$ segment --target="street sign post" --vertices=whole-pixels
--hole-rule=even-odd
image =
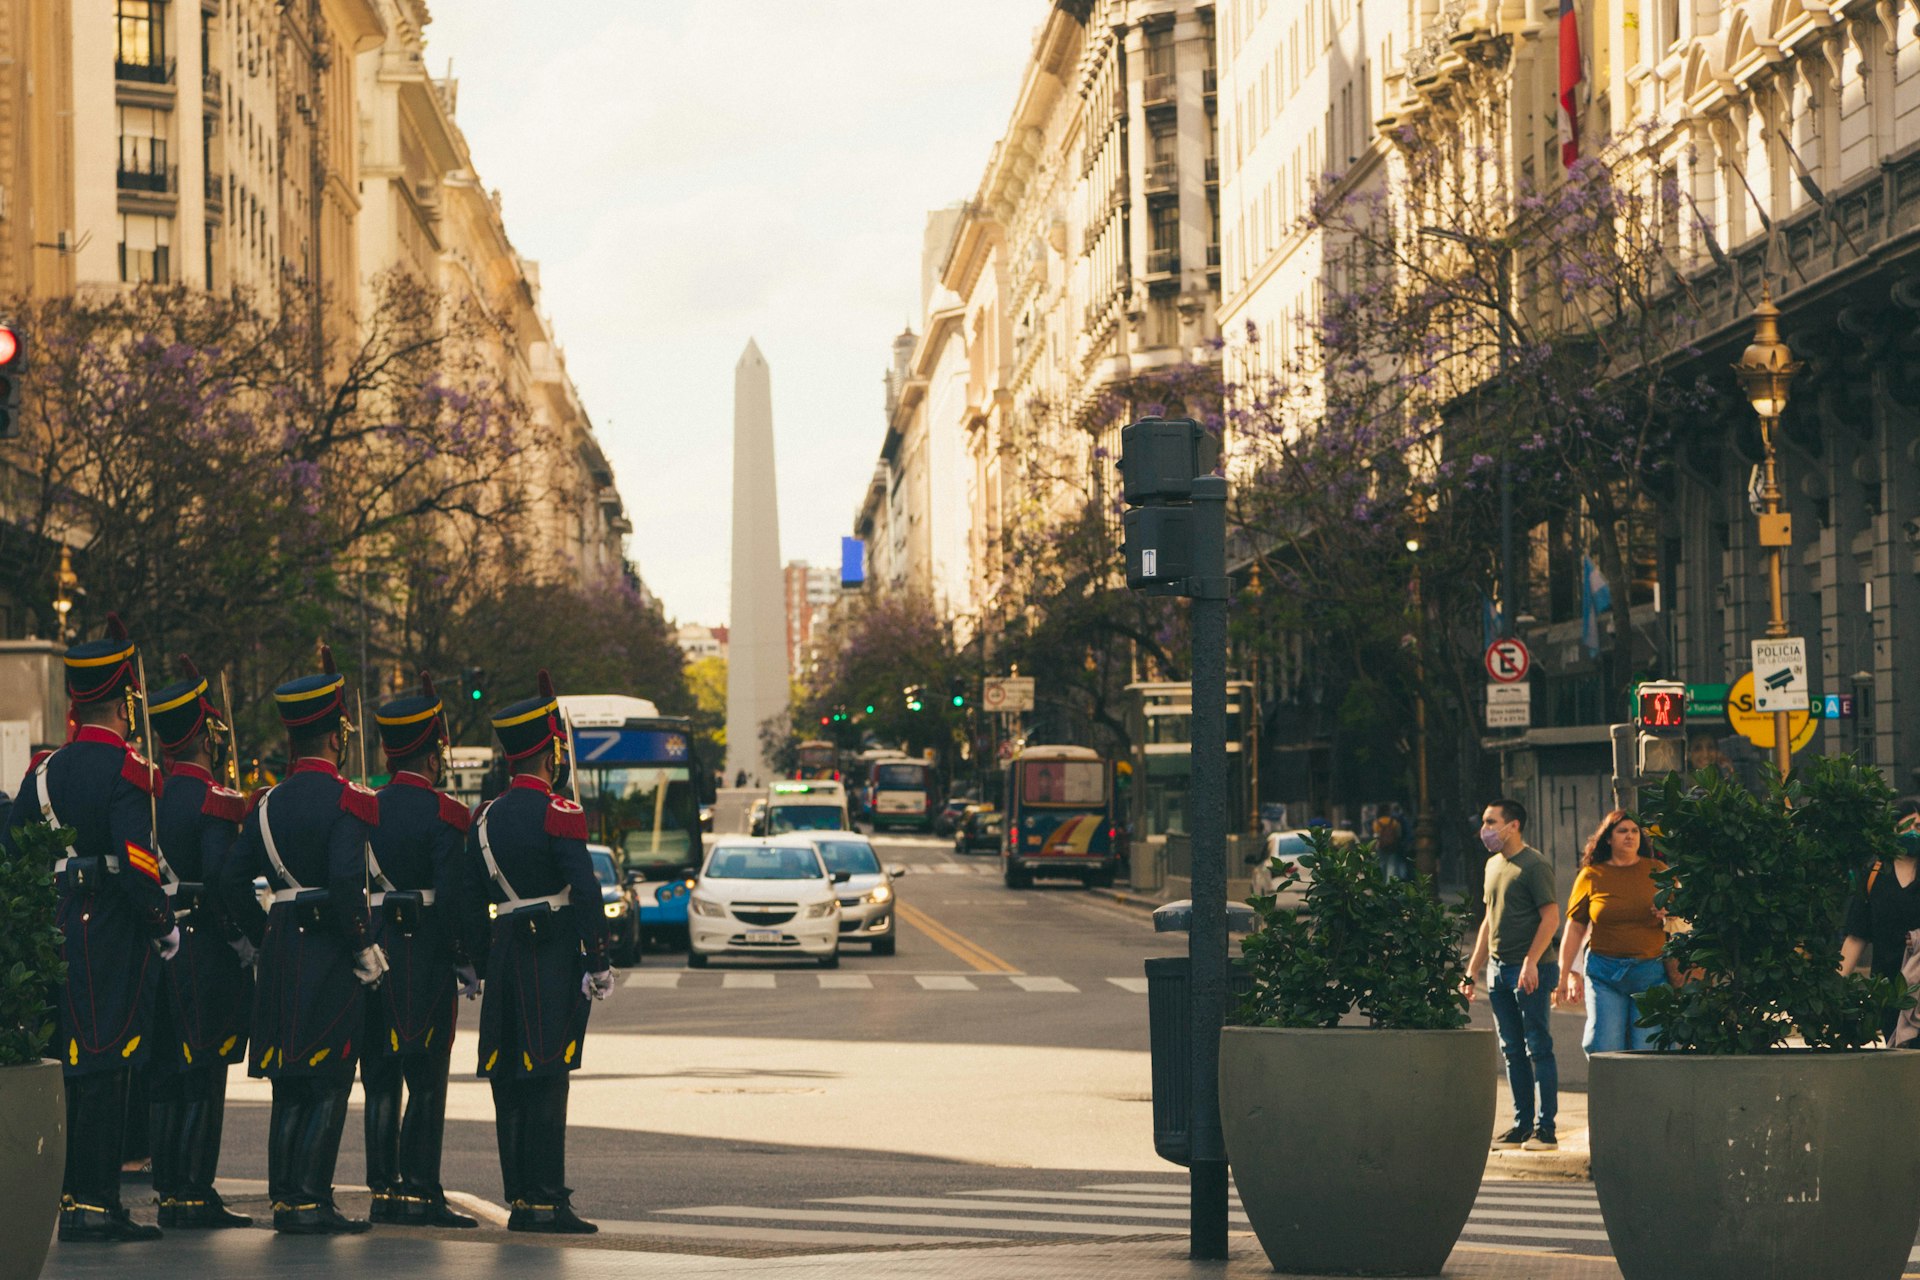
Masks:
[[[1530,654],[1524,642],[1515,636],[1496,640],[1487,648],[1484,658],[1485,667],[1490,680],[1496,683],[1513,684],[1526,681],[1530,668]]]
[[[1530,682],[1523,681],[1518,683],[1489,683],[1487,687],[1486,720],[1488,729],[1526,729],[1530,727]]]
[[[981,703],[982,709],[991,712],[1012,712],[1031,711],[1035,705],[1035,683],[1032,678],[1016,677],[988,678],[984,680]]]
[[[1754,709],[1764,715],[1782,712],[1805,712],[1810,711],[1806,652],[1804,637],[1772,638],[1751,641],[1753,673]]]

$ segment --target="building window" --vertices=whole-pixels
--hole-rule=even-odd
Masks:
[[[168,136],[171,124],[171,112],[147,108],[122,106],[118,108],[120,185],[124,188],[162,192],[171,190],[168,180],[169,168]]]
[[[217,288],[216,265],[216,243],[217,229],[214,223],[208,221],[203,225],[204,237],[204,258],[205,286],[210,290]]]
[[[117,35],[117,60],[122,64],[139,67],[156,67],[164,64],[166,57],[165,26],[166,0],[115,0]]]
[[[172,221],[170,217],[130,214],[120,216],[120,278],[125,283],[166,285],[172,282],[170,258]]]

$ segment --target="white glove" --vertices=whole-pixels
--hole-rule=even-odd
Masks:
[[[389,962],[382,948],[375,943],[354,956],[353,971],[355,978],[368,988],[376,987],[389,968]]]
[[[614,990],[614,971],[610,968],[597,973],[588,973],[582,976],[582,992],[590,999],[598,1001],[605,1000]]]
[[[455,973],[458,985],[458,996],[468,1000],[478,999],[483,992],[484,986],[475,969],[470,963],[456,966]]]
[[[181,931],[176,924],[168,934],[155,940],[155,945],[163,962],[169,961],[178,953],[181,943]]]
[[[253,968],[257,965],[258,957],[258,950],[245,935],[232,940],[230,945],[239,958],[242,965],[247,968]]]

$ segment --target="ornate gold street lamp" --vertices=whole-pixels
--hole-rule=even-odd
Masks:
[[[1426,506],[1424,499],[1418,499],[1413,510],[1414,528],[1404,545],[1412,561],[1411,602],[1414,613],[1414,630],[1409,636],[1415,663],[1415,757],[1416,813],[1413,837],[1414,865],[1419,874],[1437,879],[1437,833],[1430,798],[1428,724],[1424,658],[1425,622],[1421,560]]]
[[[1765,638],[1785,638],[1788,634],[1783,595],[1783,556],[1792,542],[1790,513],[1781,510],[1782,491],[1777,477],[1776,436],[1780,417],[1786,406],[1792,379],[1802,367],[1778,333],[1779,310],[1772,302],[1769,287],[1763,282],[1763,296],[1755,314],[1755,337],[1733,369],[1759,420],[1764,454],[1762,498],[1763,510],[1759,517],[1759,545],[1768,550],[1769,618]],[[1788,711],[1775,712],[1774,762],[1783,779],[1791,767],[1791,737]]]
[[[70,548],[62,545],[60,565],[54,580],[55,591],[53,606],[59,620],[59,641],[64,644],[69,642],[71,635],[69,624],[70,613],[80,591],[79,580],[72,566]]]

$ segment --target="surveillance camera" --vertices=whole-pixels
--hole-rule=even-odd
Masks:
[[[1902,531],[1910,546],[1920,547],[1920,519],[1910,518],[1903,522]]]

